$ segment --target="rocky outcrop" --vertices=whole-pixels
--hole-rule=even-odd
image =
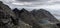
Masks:
[[[36,21],[32,14],[23,8],[24,9],[20,10],[19,14],[20,12],[19,16],[21,19],[23,21],[27,23],[35,28],[41,28],[41,27],[38,23],[38,21]]]
[[[20,10],[16,8],[12,11],[16,14],[17,19],[18,17],[19,19],[19,16],[20,12],[19,14]]]
[[[34,10],[30,12],[33,14],[33,15],[36,18],[36,20],[40,21],[40,20],[43,20],[44,22],[48,22],[48,21],[52,23],[56,23],[59,22],[50,12],[44,9],[40,9],[40,10]],[[44,21],[45,20],[45,21]]]
[[[52,14],[50,14],[51,13],[45,10],[42,9],[42,10],[35,10],[30,12],[23,8],[22,10],[16,10],[15,8],[14,11],[18,15],[19,18],[21,18],[22,21],[24,21],[26,23],[32,26],[32,28],[59,28],[57,27],[56,22],[59,22]],[[52,21],[49,20],[52,18]],[[51,23],[54,22],[55,24]],[[49,16],[52,16],[52,17],[49,17]],[[57,21],[55,22],[55,21]]]
[[[15,14],[9,7],[10,6],[8,6],[4,4],[2,4],[4,3],[0,1],[0,28],[30,28],[32,27],[28,25],[24,22],[19,19],[21,18],[17,18]]]
[[[23,8],[22,10],[19,10],[16,8],[13,10],[10,9],[9,6],[8,6],[4,4],[2,4],[4,3],[0,1],[0,28],[60,28],[59,25],[60,27],[60,23],[56,23],[59,22],[51,13],[43,9],[38,10],[34,10],[30,12]]]

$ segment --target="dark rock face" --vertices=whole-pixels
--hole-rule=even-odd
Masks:
[[[60,28],[60,23],[55,24],[59,27],[57,28]]]
[[[0,0],[0,26],[1,24],[0,28],[11,28],[11,27],[13,24],[12,22],[11,24],[12,19],[11,21],[11,16],[13,15],[10,15],[11,11],[9,7],[6,5],[4,5]],[[11,26],[10,26],[10,25],[11,25]]]
[[[16,15],[17,19],[19,16],[19,11],[20,13],[19,9],[15,8],[13,11]]]
[[[43,9],[38,10],[34,10],[30,12],[23,8],[22,10],[19,10],[16,8],[13,10],[10,9],[9,6],[8,6],[4,4],[2,4],[4,3],[0,1],[0,28],[60,28],[60,23],[56,23],[59,22],[51,13]]]
[[[32,26],[32,28],[58,28],[56,24],[51,24],[51,22],[55,22],[54,23],[56,22],[54,21],[59,22],[54,16],[50,14],[51,13],[47,11],[42,9],[43,10],[35,10],[30,12],[26,10],[23,8],[22,10],[18,11],[17,12],[19,16],[17,17],[21,18],[21,20],[28,24]],[[52,18],[52,21],[49,20]],[[16,12],[15,10],[14,12]],[[49,18],[49,16],[50,16],[50,17]]]
[[[36,19],[33,17],[33,15],[29,12],[23,8],[22,10],[20,10],[19,14],[20,13],[19,15],[20,15],[21,20],[29,24],[30,25],[34,26],[34,28],[38,28],[39,27],[39,28],[42,28],[39,26],[38,21],[36,21]],[[38,25],[36,26],[36,25]],[[38,27],[37,26],[38,26]]]
[[[30,12],[33,14],[33,15],[38,21],[43,20],[47,20],[51,22],[52,23],[60,22],[51,14],[51,13],[44,9],[39,9],[41,10],[34,10]]]
[[[19,11],[19,13],[18,13],[18,11],[17,12],[18,14],[19,14],[19,18],[21,18],[22,21],[24,21],[26,23],[32,26],[33,28],[43,28],[38,24],[40,22],[36,21],[36,19],[33,17],[33,15],[28,11],[23,8],[22,10]],[[16,11],[13,11],[16,12]],[[14,9],[15,10],[15,9]]]
[[[27,24],[20,20],[19,19],[21,18],[17,18],[15,14],[7,5],[3,4],[4,3],[0,1],[0,28],[31,28],[31,27],[27,25]]]

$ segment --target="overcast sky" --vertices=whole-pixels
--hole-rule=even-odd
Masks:
[[[54,10],[59,9],[60,9],[60,0],[0,0],[2,1],[6,4],[10,6],[12,8],[17,8],[15,7],[20,8],[43,8],[52,9],[56,9]]]
[[[0,0],[1,1],[2,1],[6,4],[10,6],[10,8],[29,8],[31,10],[35,8],[35,9],[42,8],[49,10],[53,15],[60,19],[60,0]],[[53,10],[55,11],[52,11]],[[57,17],[57,15],[58,15],[58,16]]]

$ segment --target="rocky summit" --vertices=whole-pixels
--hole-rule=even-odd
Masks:
[[[27,10],[23,8],[20,10],[16,8],[12,10],[9,6],[4,4],[4,3],[0,1],[0,28],[60,28],[60,22],[48,11],[44,9],[35,10],[29,11],[27,11]]]
[[[40,10],[35,10],[31,11],[31,12],[36,19],[36,20],[41,21],[39,20],[44,20],[48,21],[52,23],[56,23],[59,22],[50,12],[44,9],[38,9]]]

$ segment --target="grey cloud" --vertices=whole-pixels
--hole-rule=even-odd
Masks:
[[[31,2],[33,4],[29,5],[25,5],[23,6],[32,7],[42,5],[49,5],[48,1],[51,1],[49,0],[16,0],[16,2]],[[50,5],[52,5],[51,3]]]
[[[17,0],[17,1],[28,2],[36,1],[38,0]]]
[[[57,1],[55,2],[52,3],[59,4],[60,4],[60,1]]]
[[[50,0],[17,0],[15,1],[27,2],[45,2]]]
[[[33,4],[29,5],[15,5],[11,3],[13,3],[12,0],[9,0],[9,2],[5,0],[0,0],[7,4],[12,8],[16,8],[17,6],[17,8],[22,7],[33,7],[46,5],[50,5],[59,4],[60,2],[56,1],[57,2],[52,1],[52,3],[49,3],[47,2],[51,0],[15,0],[15,2],[31,2]]]

